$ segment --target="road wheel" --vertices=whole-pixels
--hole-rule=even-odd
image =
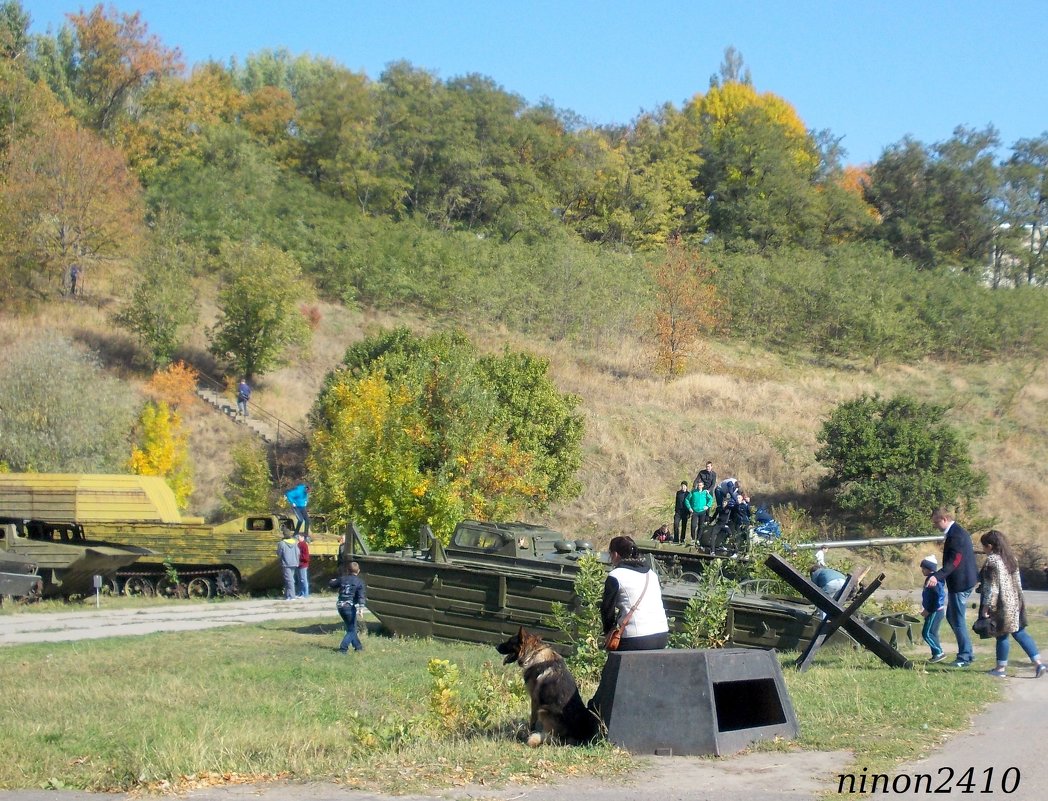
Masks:
[[[124,594],[131,596],[144,596],[148,597],[155,595],[155,588],[152,582],[149,578],[142,576],[133,576],[126,579],[124,586]]]
[[[230,569],[225,569],[220,571],[214,578],[214,585],[216,593],[221,596],[234,596],[238,594],[239,590],[239,585],[236,573]]]
[[[197,577],[190,580],[187,586],[187,593],[190,598],[199,598],[206,599],[212,597],[213,593],[213,588],[210,580],[203,577]]]
[[[180,583],[166,576],[157,579],[156,589],[158,596],[168,598],[181,598],[185,596],[185,587]]]

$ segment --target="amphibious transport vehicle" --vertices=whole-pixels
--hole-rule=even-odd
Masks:
[[[162,478],[132,475],[47,474],[0,474],[0,514],[28,521],[28,530],[51,531],[58,539],[74,537],[101,541],[137,554],[135,558],[104,572],[108,586],[115,592],[195,596],[232,595],[244,590],[260,591],[281,586],[281,576],[275,550],[283,528],[293,526],[289,518],[278,514],[247,515],[213,526],[198,518],[180,516],[173,494]],[[311,531],[311,577],[318,582],[335,573],[338,544],[333,534]]]

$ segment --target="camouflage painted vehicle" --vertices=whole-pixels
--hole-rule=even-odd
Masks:
[[[419,546],[392,553],[371,553],[353,525],[348,538],[367,584],[368,607],[388,631],[396,635],[439,638],[496,644],[506,639],[522,625],[552,643],[565,643],[564,632],[550,628],[547,621],[555,601],[573,609],[579,603],[573,591],[580,556],[594,551],[588,542],[568,539],[563,534],[544,527],[521,523],[508,524],[464,521],[457,526],[446,548],[423,526]],[[695,585],[664,584],[663,595],[668,614],[680,621]]]
[[[697,581],[709,566],[719,566],[729,576],[743,576],[750,561],[748,554],[714,554],[696,547],[697,546],[650,540],[637,540],[637,548],[643,554],[649,554],[657,561],[667,566],[671,574],[683,576],[686,580]]]
[[[282,580],[275,550],[284,526],[293,527],[290,518],[279,514],[248,515],[213,526],[199,518],[180,516],[172,491],[161,478],[147,476],[63,474],[0,474],[0,514],[14,514],[52,526],[71,526],[87,537],[138,550],[140,556],[105,574],[110,590],[130,594],[206,597],[236,594],[243,590],[258,591],[281,587]],[[311,577],[318,581],[335,573],[338,540],[326,531],[311,531]]]
[[[5,598],[30,598],[39,596],[41,589],[42,582],[37,573],[37,566],[31,559],[12,552],[0,550],[0,603]],[[16,528],[13,524],[2,524],[0,528],[0,538],[7,540],[14,535]]]
[[[88,538],[80,525],[67,523],[51,524],[40,521],[0,517],[0,551],[35,564],[41,584],[41,596],[47,597],[89,594],[94,591],[94,576],[99,575],[110,582],[118,569],[132,564],[143,556],[151,554],[148,549],[131,546],[123,546]]]

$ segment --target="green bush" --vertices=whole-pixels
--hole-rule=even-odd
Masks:
[[[883,529],[888,536],[927,528],[930,510],[942,506],[952,507],[962,503],[972,511],[977,500],[986,491],[987,477],[973,469],[966,442],[959,432],[945,420],[946,408],[901,396],[886,400],[876,396],[864,396],[840,404],[823,424],[819,434],[820,449],[815,458],[831,471],[824,484],[841,510],[856,515],[861,521]]]
[[[600,613],[600,607],[608,571],[595,554],[585,554],[579,560],[579,572],[574,582],[574,591],[578,600],[572,609],[558,602],[553,602],[551,616],[544,622],[550,627],[564,632],[573,652],[567,657],[567,662],[577,681],[595,683],[599,680],[607,655],[602,648],[603,638],[603,626]]]
[[[512,520],[527,509],[541,509],[554,500],[570,498],[580,490],[575,475],[581,460],[582,419],[576,410],[579,398],[558,392],[548,377],[548,363],[529,354],[508,352],[495,356],[482,356],[463,334],[452,332],[422,338],[402,328],[365,340],[347,350],[343,367],[329,374],[315,407],[310,469],[316,480],[316,500],[338,526],[355,519],[378,547],[401,545],[413,541],[420,524],[426,523],[445,543],[457,523],[465,518]]]
[[[0,363],[0,460],[7,462],[12,471],[94,473],[123,472],[127,458],[128,437],[135,420],[137,398],[126,384],[105,374],[96,359],[80,350],[70,341],[57,335],[49,334],[24,342]]]

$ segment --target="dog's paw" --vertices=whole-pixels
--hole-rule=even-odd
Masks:
[[[529,735],[527,741],[527,745],[533,748],[538,747],[543,743],[543,734],[540,732],[534,732]]]

